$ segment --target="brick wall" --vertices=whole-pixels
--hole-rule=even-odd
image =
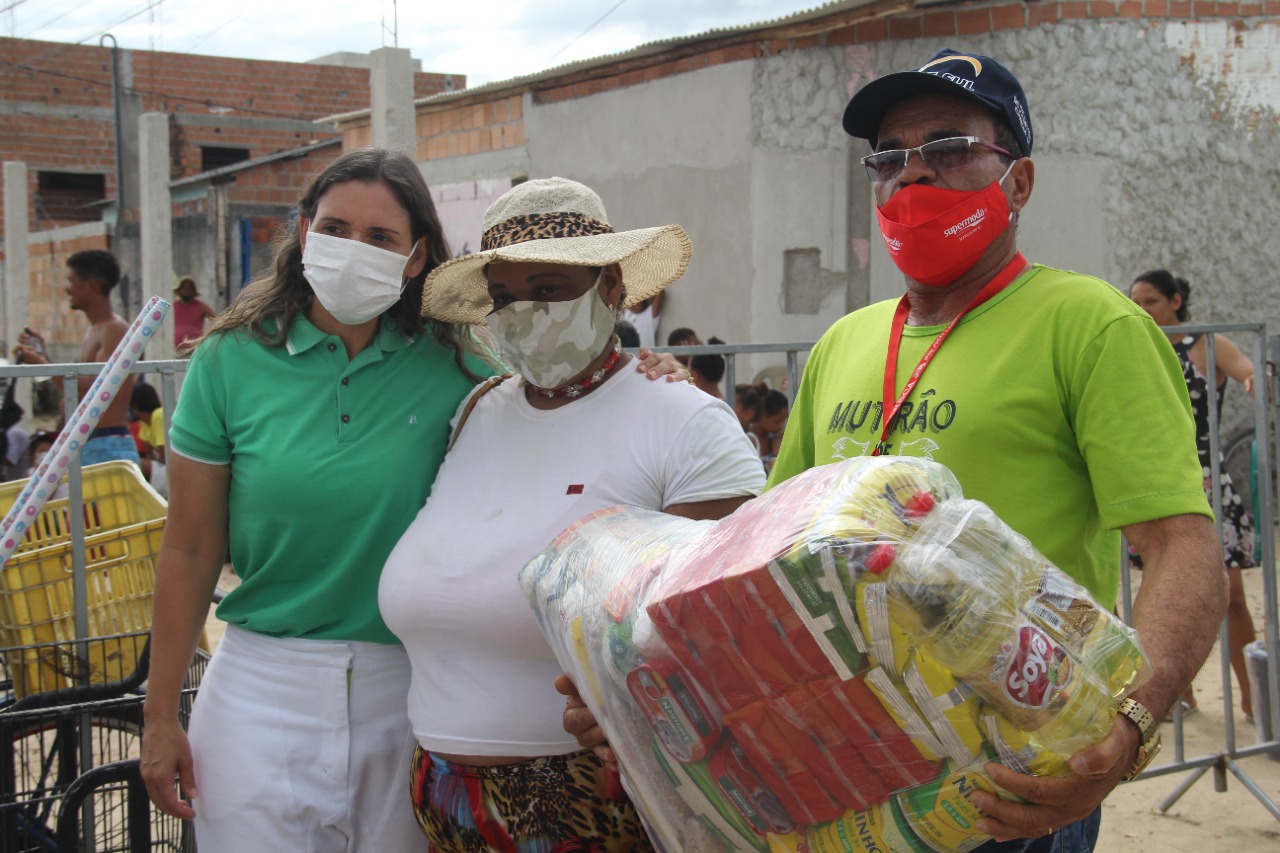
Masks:
[[[66,260],[76,252],[88,249],[110,249],[106,226],[94,224],[50,232],[29,243],[29,265],[31,286],[29,309],[29,325],[44,335],[51,355],[57,359],[76,360],[84,333],[89,324],[82,312],[71,310],[66,292]]]
[[[315,149],[303,156],[275,160],[235,173],[235,181],[228,185],[227,196],[231,203],[294,207],[305,188],[315,175],[342,153],[342,147],[335,145]]]
[[[523,89],[513,94],[508,91],[461,105],[450,103],[418,107],[416,118],[416,144],[415,158],[419,162],[521,147],[525,142],[523,116]],[[350,150],[367,146],[372,143],[372,129],[366,118],[343,128],[343,149]]]
[[[523,98],[519,94],[503,96],[488,102],[417,114],[417,160],[427,160],[466,155],[520,147],[525,143],[523,121]]]
[[[200,173],[200,145],[221,145],[247,148],[253,158],[336,136],[324,126],[282,127],[281,122],[307,122],[325,116],[369,107],[369,70],[360,68],[251,60],[144,51],[120,51],[122,79],[131,70],[131,90],[141,96],[144,111],[172,114],[173,178]],[[105,175],[107,197],[115,197],[114,123],[111,93],[111,50],[100,47],[0,38],[0,160],[16,160],[28,163],[34,197],[39,170],[95,173]],[[416,98],[465,86],[465,76],[420,72],[413,77]],[[32,205],[31,229],[40,230],[66,224],[41,215]]]

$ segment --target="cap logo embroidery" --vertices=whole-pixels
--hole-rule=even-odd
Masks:
[[[948,73],[942,72],[925,72],[931,75],[940,77],[963,87],[971,91],[975,91],[975,82],[971,80]]]
[[[980,75],[982,71],[982,63],[974,57],[962,55],[950,55],[933,60],[916,70],[923,71],[935,65],[955,61],[967,61],[972,65],[976,76]]]

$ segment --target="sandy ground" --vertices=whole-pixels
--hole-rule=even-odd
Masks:
[[[1189,770],[1123,784],[1106,800],[1098,851],[1158,850],[1173,853],[1199,853],[1203,851],[1280,851],[1280,823],[1234,774],[1226,773],[1226,792],[1215,792],[1213,769],[1200,777],[1188,791],[1163,814],[1159,804],[1190,776]],[[1222,678],[1217,645],[1195,682],[1199,712],[1183,720],[1184,754],[1188,760],[1225,753],[1225,735]],[[1280,802],[1280,762],[1261,755],[1239,760],[1237,766],[1274,802]],[[1259,632],[1263,624],[1262,570],[1254,569],[1243,572],[1247,597]],[[1245,721],[1239,709],[1238,685],[1232,680],[1237,745],[1244,747],[1254,744],[1257,730]],[[1175,726],[1169,722],[1162,727],[1164,747],[1154,766],[1172,764],[1175,754]]]
[[[1216,853],[1220,851],[1280,851],[1280,823],[1233,774],[1226,772],[1226,791],[1218,794],[1214,787],[1215,770],[1208,771],[1164,814],[1158,807],[1190,774],[1190,770],[1139,780],[1119,787],[1105,803],[1098,853],[1149,851],[1163,853]],[[1217,646],[1195,682],[1200,711],[1183,721],[1184,755],[1189,759],[1224,754],[1223,693]],[[1280,762],[1261,755],[1239,760],[1238,767],[1274,802],[1280,802]],[[1245,571],[1246,591],[1258,630],[1263,625],[1262,570]],[[1175,754],[1174,725],[1168,722],[1162,730],[1165,746],[1156,760],[1156,767],[1172,764]],[[1253,744],[1257,731],[1236,712],[1236,741],[1244,747]],[[211,644],[221,637],[223,624],[211,615],[207,625]],[[219,587],[228,591],[238,582],[229,570],[225,569]],[[1135,576],[1135,590],[1141,579]]]

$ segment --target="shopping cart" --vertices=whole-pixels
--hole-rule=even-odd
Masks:
[[[73,786],[82,774],[100,766],[138,760],[155,569],[167,507],[132,463],[112,462],[83,468],[81,508],[69,499],[51,500],[31,522],[26,538],[0,570],[0,852],[57,851],[57,824],[76,828],[84,850],[126,850],[135,845],[136,827],[115,804],[120,787]],[[148,850],[194,850],[189,828],[181,821],[151,809]],[[83,607],[77,632],[76,547],[72,533],[73,512],[83,518]],[[202,651],[193,663],[184,694],[184,721],[209,656]],[[8,510],[26,483],[0,483],[0,515]],[[82,805],[69,806],[83,813],[81,821],[72,821],[61,803],[68,792],[88,791]]]

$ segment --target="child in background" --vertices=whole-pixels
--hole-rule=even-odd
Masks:
[[[28,466],[24,477],[30,478],[52,447],[57,437],[57,432],[41,430],[36,430],[31,435],[25,451],[25,459]],[[68,486],[65,476],[50,499],[61,499],[68,497]]]
[[[134,386],[131,396],[131,410],[134,414],[134,419],[131,423],[131,430],[137,425],[135,436],[139,449],[140,465],[149,482],[163,495],[167,495],[167,472],[165,466],[165,443],[163,413],[158,393],[153,386],[139,382]]]
[[[720,388],[720,383],[723,379],[726,369],[726,360],[723,355],[710,354],[691,357],[688,365],[694,386],[718,399],[724,400],[724,396]],[[711,345],[723,345],[725,341],[713,336],[707,341]]]
[[[762,384],[756,387],[761,397],[760,413],[751,426],[751,431],[758,442],[760,454],[766,469],[770,470],[778,452],[784,429],[789,413],[789,400],[785,394]]]
[[[57,434],[49,431],[37,430],[30,437],[26,450],[26,456],[28,467],[26,474],[28,478],[33,475],[35,471],[55,442]]]

